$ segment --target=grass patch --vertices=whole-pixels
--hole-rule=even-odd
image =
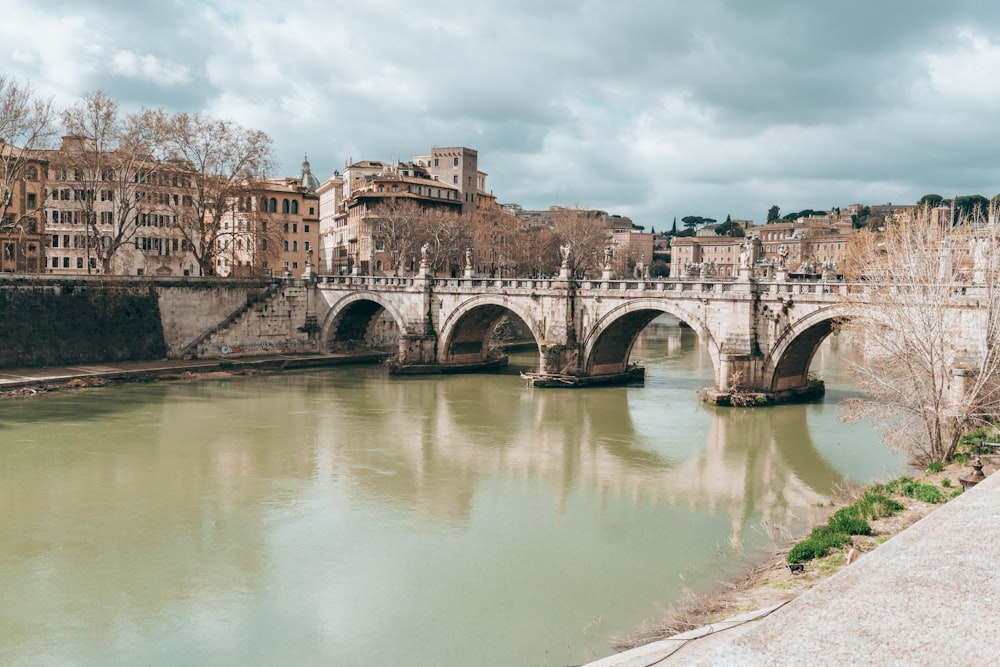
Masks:
[[[940,496],[940,489],[932,485],[921,485],[906,476],[886,484],[874,484],[865,489],[864,493],[852,504],[838,510],[830,517],[826,524],[814,528],[808,537],[795,545],[786,556],[787,563],[795,563],[822,558],[834,550],[845,546],[851,542],[853,535],[864,536],[871,536],[873,532],[869,521],[894,515],[902,511],[905,507],[891,495],[898,493],[909,494],[904,491],[911,491],[915,493],[924,486],[934,489]]]

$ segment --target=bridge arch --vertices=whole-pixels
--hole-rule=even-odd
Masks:
[[[651,298],[640,298],[629,301],[614,308],[596,320],[582,338],[582,370],[591,376],[613,375],[626,372],[631,351],[641,331],[654,319],[664,313],[674,316],[692,328],[702,343],[707,347],[717,376],[719,371],[719,346],[709,327],[696,313],[667,300]]]
[[[773,344],[763,364],[763,386],[771,392],[778,393],[786,391],[794,391],[808,386],[808,376],[810,364],[819,346],[834,330],[838,322],[847,320],[856,315],[856,307],[846,304],[835,304],[819,308],[792,323]]]
[[[405,321],[393,303],[384,294],[368,291],[360,291],[350,293],[332,304],[321,325],[322,340],[325,352],[362,348],[384,347],[394,342],[390,340],[381,340],[380,332],[374,331],[374,326],[385,312],[394,323],[399,333],[405,332]]]
[[[523,322],[530,332],[537,344],[542,339],[529,312],[501,295],[480,294],[464,301],[454,309],[441,324],[439,334],[438,362],[442,364],[461,364],[486,362],[489,354],[488,343],[495,326],[504,315],[512,314]]]

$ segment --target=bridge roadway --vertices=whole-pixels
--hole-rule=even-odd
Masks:
[[[696,331],[714,364],[716,391],[724,397],[734,384],[778,401],[815,390],[808,377],[809,364],[820,343],[833,331],[838,321],[856,313],[856,300],[847,297],[864,292],[866,286],[835,281],[791,280],[782,272],[770,281],[751,280],[746,271],[739,278],[723,280],[613,280],[438,278],[422,275],[408,277],[318,276],[315,280],[314,318],[320,333],[321,351],[366,348],[379,341],[378,320],[393,322],[400,333],[397,368],[402,371],[458,371],[489,367],[491,360],[489,343],[494,326],[505,316],[516,317],[531,333],[540,348],[536,379],[557,378],[570,385],[625,381],[629,375],[629,354],[638,335],[647,324],[662,313],[673,315]]]

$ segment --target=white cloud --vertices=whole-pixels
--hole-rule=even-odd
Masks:
[[[30,0],[11,0],[0,35],[12,71],[62,103],[99,87],[124,104],[203,112],[266,131],[273,138],[283,174],[294,174],[305,151],[320,179],[341,166],[346,158],[405,159],[438,144],[475,147],[497,198],[531,207],[579,203],[633,216],[639,224],[656,225],[687,214],[760,218],[774,202],[786,210],[916,198],[928,192],[989,194],[999,190],[992,126],[1000,95],[992,81],[1000,66],[998,47],[984,28],[1000,21],[1000,11],[973,0],[909,0],[903,13],[866,0],[820,3],[726,0],[625,0],[614,7],[590,0],[514,0],[456,5],[445,0],[427,0],[418,6],[397,0],[354,3],[302,0],[294,6],[236,0],[204,0],[178,12],[170,2],[138,7],[124,0],[49,0],[44,13]]]
[[[117,50],[111,58],[111,70],[115,74],[134,79],[141,79],[160,86],[171,86],[191,82],[190,72],[187,66],[161,59],[151,54],[140,55],[128,50]]]

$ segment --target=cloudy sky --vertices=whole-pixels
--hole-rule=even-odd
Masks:
[[[129,111],[143,106],[206,113],[267,132],[273,138],[281,175],[296,175],[305,152],[321,181],[350,159],[407,160],[436,146],[467,146],[479,150],[479,163],[499,201],[531,208],[576,204],[633,217],[636,223],[661,229],[684,215],[762,220],[773,203],[786,212],[856,203],[911,203],[926,193],[997,195],[1000,188],[1000,5],[992,0],[846,0],[831,3],[802,0],[506,0],[401,2],[397,0],[264,2],[252,0],[46,0],[5,0],[0,30],[0,69],[67,107],[83,92],[102,89]]]

